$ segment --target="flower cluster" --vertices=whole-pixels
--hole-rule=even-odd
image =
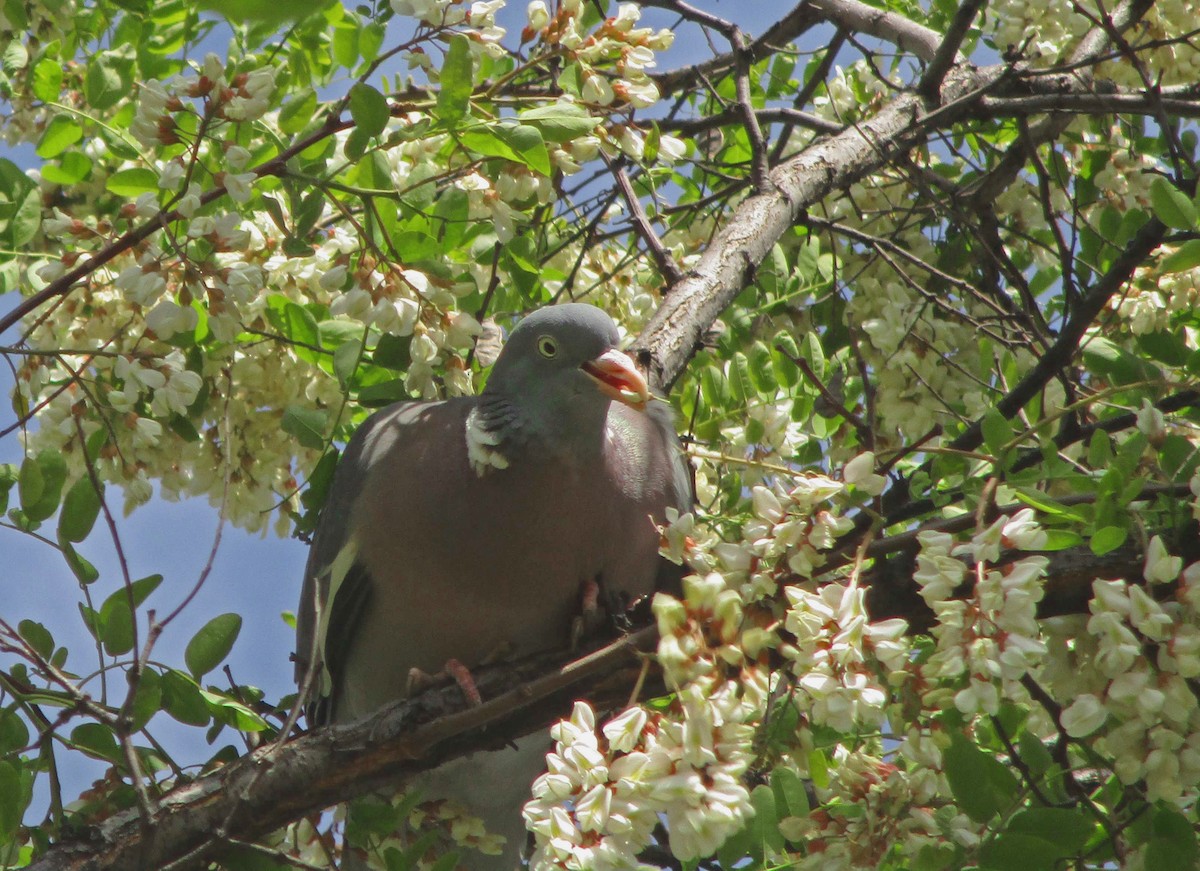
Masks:
[[[789,841],[803,845],[806,855],[793,859],[793,867],[807,871],[841,871],[848,868],[874,868],[891,856],[912,856],[931,851],[948,842],[966,847],[978,846],[980,826],[950,806],[937,807],[940,783],[930,768],[916,766],[907,770],[881,758],[875,751],[838,747],[834,755],[836,777],[818,792],[823,808],[806,816],[781,819],[780,829]]]
[[[538,843],[530,864],[533,869],[619,869],[639,867],[635,855],[649,844],[661,814],[668,822],[671,852],[685,860],[711,855],[751,814],[748,791],[742,780],[750,764],[750,718],[762,700],[748,697],[746,688],[732,681],[708,685],[694,684],[682,689],[670,714],[632,707],[597,730],[593,711],[584,702],[577,702],[571,718],[554,727],[555,750],[547,757],[549,771],[534,783],[533,800],[526,805],[525,818]]]
[[[966,684],[953,693],[953,704],[965,714],[997,713],[1001,697],[1021,696],[1017,681],[1039,663],[1046,650],[1036,618],[1036,608],[1043,595],[1043,578],[1048,561],[1044,556],[1026,556],[995,568],[988,566],[999,559],[1002,548],[1037,550],[1047,538],[1035,521],[1032,509],[1025,509],[1011,516],[1003,516],[959,546],[948,533],[924,532],[919,535],[920,547],[914,579],[937,620],[932,632],[938,649],[920,669],[939,695],[958,680]],[[964,584],[971,586],[969,596],[956,595]],[[939,700],[928,699],[932,707]]]
[[[1096,579],[1088,617],[1055,627],[1046,671],[1056,695],[1065,701],[1060,722],[1070,736],[1092,740],[1097,748],[1113,760],[1115,773],[1126,783],[1144,782],[1149,797],[1189,805],[1200,795],[1200,706],[1188,683],[1200,676],[1200,631],[1197,627],[1197,609],[1200,605],[1200,563],[1184,568],[1181,558],[1171,555],[1157,536],[1148,547],[1143,578],[1136,581]],[[1178,582],[1180,588],[1172,597],[1161,592]]]

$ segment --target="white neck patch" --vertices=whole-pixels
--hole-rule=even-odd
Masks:
[[[468,458],[474,471],[481,477],[494,469],[503,469],[509,467],[509,461],[499,449],[501,438],[500,434],[487,429],[483,417],[479,412],[479,407],[471,408],[466,420],[465,433]]]

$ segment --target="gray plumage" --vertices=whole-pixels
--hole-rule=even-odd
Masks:
[[[352,438],[338,468],[310,553],[298,616],[297,678],[316,677],[309,715],[312,723],[355,720],[406,694],[411,668],[437,674],[452,657],[470,668],[500,651],[511,657],[565,647],[585,583],[595,580],[606,594],[648,595],[663,571],[655,522],[662,522],[668,505],[687,511],[691,503],[690,482],[666,403],[651,400],[628,358],[615,351],[618,334],[609,316],[590,305],[566,304],[541,310],[525,318],[511,334],[480,397],[392,405],[371,417]],[[471,869],[512,869],[525,836],[519,810],[549,742],[543,735],[520,742],[524,750],[477,754],[467,766],[451,764],[432,773],[422,785],[429,797],[455,797],[483,817],[490,830],[509,837],[509,848],[499,860],[465,862]]]

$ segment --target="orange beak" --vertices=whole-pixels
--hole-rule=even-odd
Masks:
[[[637,369],[632,359],[619,350],[611,349],[595,359],[584,363],[580,368],[595,381],[599,390],[611,398],[639,410],[644,409],[651,396],[646,380]]]

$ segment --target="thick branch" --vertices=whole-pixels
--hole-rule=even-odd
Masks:
[[[658,637],[652,626],[559,669],[561,655],[544,655],[513,666],[479,670],[475,675],[481,692],[492,700],[468,709],[457,686],[427,693],[353,724],[326,728],[288,743],[269,745],[165,795],[144,828],[136,810],[123,812],[49,850],[29,868],[39,871],[142,871],[187,857],[200,867],[230,839],[252,840],[313,812],[386,785],[396,786],[416,774],[474,750],[497,747],[560,719],[575,699],[588,697],[598,709],[622,706],[641,666],[637,653],[652,649]]]
[[[898,13],[883,10],[858,0],[811,0],[811,4],[827,19],[847,30],[863,33],[894,44],[903,50],[911,52],[927,62],[931,62],[936,58],[944,38],[936,31],[925,27]]]
[[[771,172],[770,178],[776,190],[750,197],[738,206],[725,225],[687,276],[672,287],[635,346],[657,387],[668,387],[679,377],[703,334],[743,288],[753,280],[755,270],[781,236],[791,228],[807,207],[884,165],[893,154],[923,138],[927,118],[921,97],[904,93],[890,102],[873,118],[813,144]],[[945,125],[1006,74],[1005,65],[979,69],[964,66],[956,68],[947,76],[941,108],[929,113]]]

